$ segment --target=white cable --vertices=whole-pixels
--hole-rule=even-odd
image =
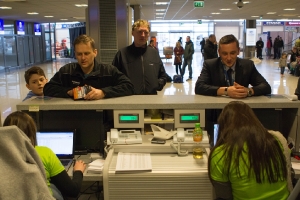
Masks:
[[[170,144],[171,147],[177,152],[178,156],[187,156],[189,152],[187,151],[189,150],[183,151],[180,150],[181,145],[180,141],[178,144],[178,148],[176,148],[176,147],[173,142],[173,140]]]

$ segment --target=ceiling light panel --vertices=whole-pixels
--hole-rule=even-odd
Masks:
[[[12,9],[12,7],[1,6],[0,9],[4,9],[2,10],[7,9]]]
[[[86,4],[75,4],[76,7],[88,7],[88,5]]]
[[[168,5],[170,3],[168,2],[154,2],[155,5]]]
[[[243,1],[243,4],[248,4],[252,2],[249,1]],[[233,4],[237,4],[239,2],[233,2]]]

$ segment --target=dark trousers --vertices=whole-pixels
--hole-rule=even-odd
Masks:
[[[262,49],[261,48],[257,48],[257,58],[262,58]]]
[[[181,75],[182,74],[181,69],[181,64],[175,64],[176,75],[177,74],[178,76],[178,68],[179,70],[179,74]]]
[[[274,48],[274,59],[279,58],[278,52],[278,48]]]

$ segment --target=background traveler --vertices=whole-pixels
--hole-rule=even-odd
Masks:
[[[161,91],[165,85],[167,78],[164,66],[157,50],[147,46],[147,42],[149,37],[150,31],[150,26],[147,20],[139,19],[132,26],[132,34],[134,38],[134,41],[131,45],[121,49],[118,51],[112,63],[115,66],[130,79],[134,86],[134,94],[142,95],[143,94],[157,94],[157,91]]]
[[[194,45],[192,41],[190,40],[190,36],[187,36],[186,38],[186,42],[184,50],[184,61],[182,69],[182,77],[183,77],[185,73],[185,69],[188,64],[189,75],[189,78],[185,81],[189,81],[192,80],[192,63],[194,51]]]
[[[174,53],[175,57],[174,58],[174,63],[177,76],[178,74],[181,75],[182,71],[181,73],[182,57],[182,56],[184,52],[184,50],[180,43],[181,42],[176,42],[176,47],[174,47]],[[179,68],[179,72],[178,70]]]
[[[204,50],[204,60],[216,58],[218,57],[218,48],[216,38],[214,34],[211,34],[208,39],[209,40],[205,43]]]

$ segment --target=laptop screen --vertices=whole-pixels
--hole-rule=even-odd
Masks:
[[[218,124],[214,124],[214,146],[215,146],[217,141],[218,135],[218,131],[219,125]]]
[[[59,157],[64,156],[73,155],[74,141],[74,132],[72,131],[40,131],[39,133],[38,131],[36,135],[37,139],[37,145],[40,146],[45,146],[49,148]]]

